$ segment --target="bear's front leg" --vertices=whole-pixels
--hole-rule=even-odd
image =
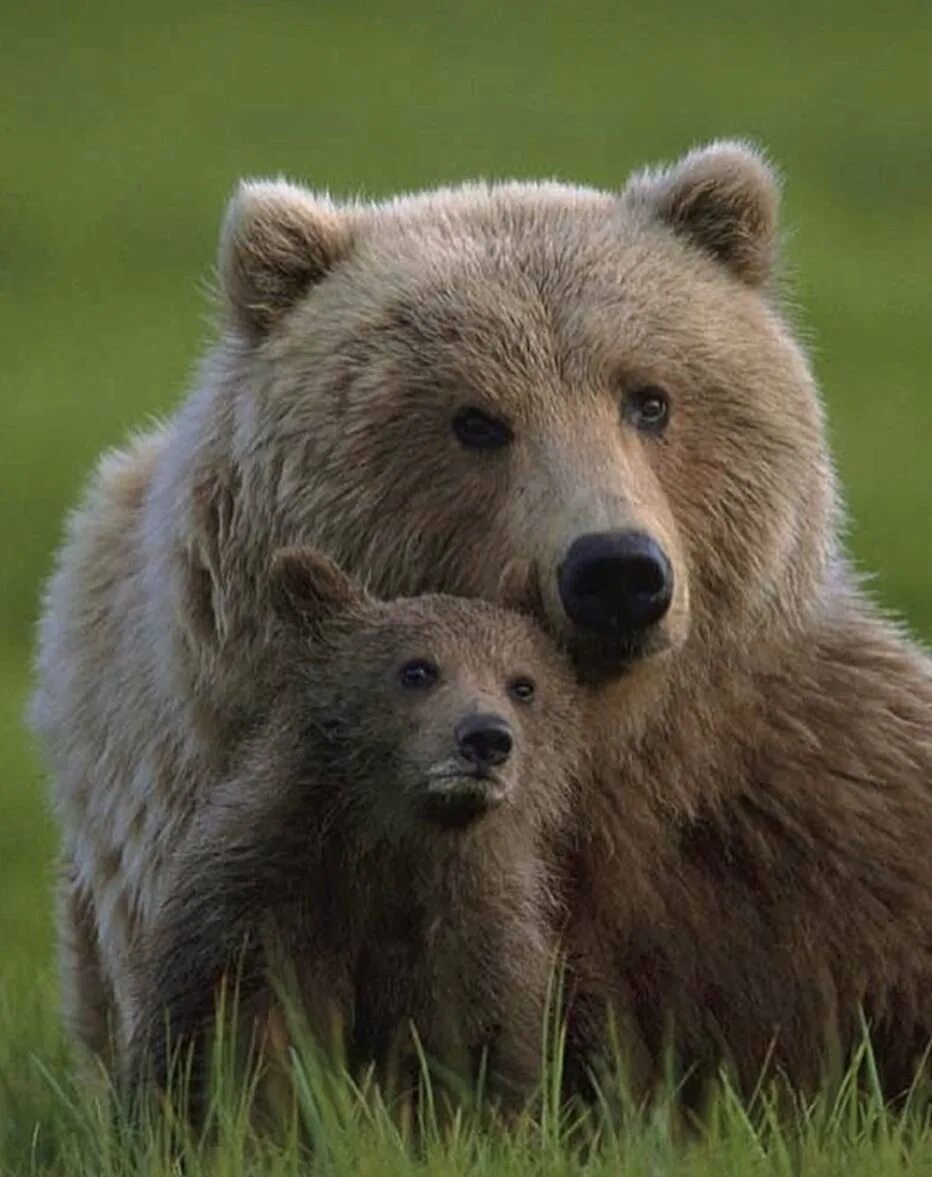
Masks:
[[[82,887],[70,857],[66,856],[60,867],[56,908],[59,948],[59,964],[65,1020],[73,1038],[83,1052],[82,1071],[90,1080],[101,1077],[97,1068],[101,1064],[109,1071],[115,1052],[116,1011],[111,987],[105,975],[101,958],[94,900],[88,890]]]

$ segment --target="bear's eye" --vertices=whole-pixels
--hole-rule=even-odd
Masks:
[[[513,433],[508,424],[475,407],[463,407],[456,412],[452,421],[452,428],[457,438],[464,447],[479,450],[490,450],[503,448],[513,440]]]
[[[623,409],[624,419],[641,431],[654,434],[662,434],[668,423],[671,410],[670,399],[664,390],[655,386],[649,386],[631,391],[625,398]]]
[[[509,683],[508,688],[509,693],[514,700],[521,703],[529,703],[533,700],[535,693],[535,684],[529,677],[516,677]]]
[[[437,666],[432,662],[426,659],[414,659],[404,664],[401,668],[399,674],[402,685],[409,689],[424,689],[430,687],[437,681],[439,674]]]

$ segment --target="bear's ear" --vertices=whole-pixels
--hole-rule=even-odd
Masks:
[[[778,175],[756,148],[742,142],[722,141],[692,151],[672,167],[642,171],[630,179],[622,195],[629,205],[643,209],[725,265],[739,279],[752,286],[762,285],[769,277],[776,258],[780,195]]]
[[[316,197],[302,188],[283,181],[243,181],[230,201],[222,227],[218,263],[220,284],[227,311],[235,325],[253,342],[258,342],[313,284],[320,280],[348,250],[349,229],[339,211],[328,199]]]
[[[290,623],[297,622],[314,630],[322,623],[350,610],[368,599],[365,590],[343,572],[335,562],[318,550],[307,548],[283,548],[274,555],[271,568],[271,586],[273,606],[279,617]]]

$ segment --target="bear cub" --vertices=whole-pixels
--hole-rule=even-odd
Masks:
[[[383,1082],[412,1083],[420,1053],[443,1074],[473,1084],[482,1069],[486,1091],[504,1107],[520,1107],[539,1080],[545,1009],[558,943],[559,889],[551,866],[567,828],[580,748],[574,677],[556,649],[527,616],[483,602],[436,595],[385,602],[376,600],[319,552],[287,548],[274,558],[272,573],[278,681],[266,689],[267,707],[229,777],[203,804],[141,955],[129,1074],[164,1084],[171,1069],[170,1045],[194,1044],[194,1074],[202,1077],[220,982],[236,980],[239,1027],[274,1041],[284,1025],[270,971],[284,963],[299,995],[301,1018],[321,1045],[337,1047],[353,1071],[374,1063]]]

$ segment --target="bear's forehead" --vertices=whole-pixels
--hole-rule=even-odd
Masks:
[[[555,182],[473,182],[399,195],[382,202],[357,205],[354,212],[357,223],[374,226],[380,235],[395,229],[427,230],[438,236],[448,233],[455,235],[465,229],[473,232],[487,230],[498,235],[526,231],[538,226],[551,236],[557,227],[576,228],[587,219],[594,225],[604,222],[607,217],[623,214],[624,206],[616,195],[589,187]]]
[[[371,280],[380,270],[388,280],[403,283],[406,277],[419,277],[442,288],[444,279],[456,276],[458,288],[470,274],[507,285],[515,283],[525,292],[535,290],[541,297],[561,300],[568,282],[578,290],[588,282],[603,297],[620,298],[619,287],[643,281],[652,266],[666,275],[715,282],[723,277],[719,268],[670,232],[612,194],[554,183],[534,184],[472,185],[419,194],[356,211],[353,249],[364,259]]]
[[[643,268],[645,260],[661,261],[665,250],[682,265],[682,247],[666,234],[650,231],[615,199],[601,193],[555,188],[545,200],[536,187],[509,186],[488,192],[484,199],[472,199],[471,189],[414,197],[379,208],[363,219],[355,236],[355,250],[370,279],[380,271],[398,291],[413,285],[422,293],[432,288],[441,300],[444,293],[461,293],[465,305],[483,306],[482,286],[469,283],[493,284],[490,293],[499,298],[510,289],[523,299],[532,296],[552,310],[564,305],[568,285],[577,293],[588,283],[604,297],[618,297],[619,286],[634,267]]]
[[[332,339],[337,332],[358,357],[369,347],[376,362],[391,363],[398,378],[415,385],[420,373],[434,382],[486,386],[490,394],[532,383],[583,386],[603,381],[607,373],[626,370],[650,380],[665,365],[681,366],[684,357],[706,358],[725,377],[735,354],[731,342],[739,328],[743,339],[772,336],[775,323],[760,300],[660,228],[643,223],[613,195],[561,186],[509,185],[498,189],[470,188],[410,197],[361,213],[353,253],[335,282],[345,289],[330,308],[321,307],[334,293],[314,301],[315,314],[323,311]]]

